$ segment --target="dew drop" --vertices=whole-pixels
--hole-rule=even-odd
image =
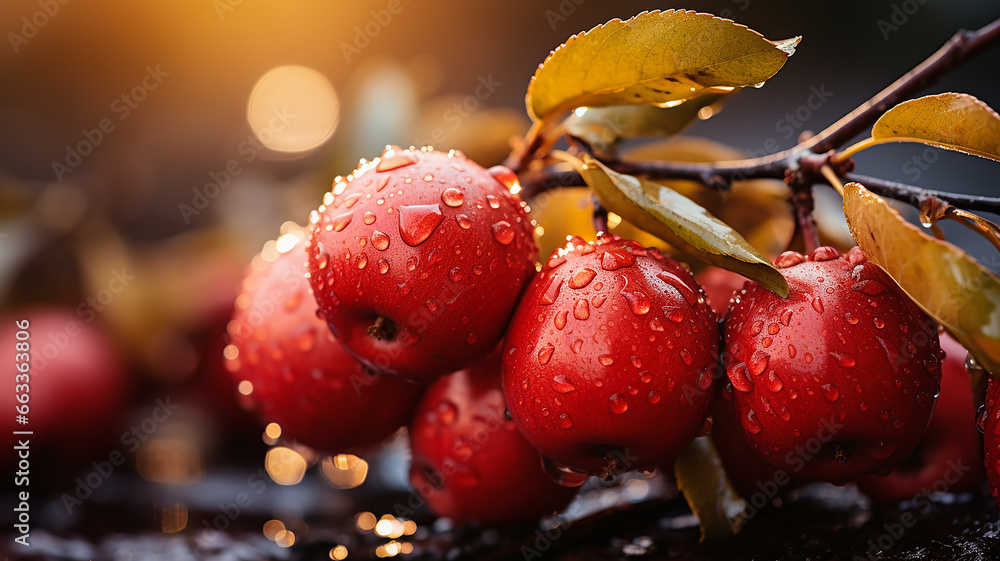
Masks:
[[[707,367],[701,371],[697,383],[698,387],[702,390],[707,390],[711,386],[713,382],[713,378]]]
[[[773,392],[779,392],[783,387],[783,382],[774,370],[771,370],[766,377],[766,381],[768,389]]]
[[[378,269],[381,274],[386,274],[389,270],[389,264],[387,260],[383,259],[379,259],[378,264]]]
[[[754,351],[750,359],[749,368],[750,372],[755,376],[759,376],[767,367],[769,361],[770,355],[759,349]]]
[[[885,325],[884,321],[881,319],[876,317],[873,321],[874,326],[878,329],[882,329],[886,326]]]
[[[589,310],[589,306],[588,302],[585,298],[581,298],[576,301],[574,308],[574,317],[579,320],[584,320],[588,319],[590,315]]]
[[[791,417],[790,412],[787,407],[783,406],[780,411],[779,413],[783,421],[787,422],[790,421]]]
[[[609,355],[599,355],[598,359],[600,363],[601,364],[605,366],[610,366],[614,361],[613,357]]]
[[[690,353],[687,349],[682,349],[679,353],[679,355],[684,364],[689,366],[693,363],[693,358]]]
[[[555,391],[561,394],[569,393],[577,389],[573,385],[568,382],[564,374],[559,374],[554,377],[552,386]]]
[[[759,334],[763,330],[764,322],[759,320],[754,322],[751,326],[750,333],[751,336],[755,336]]]
[[[552,343],[547,343],[542,347],[540,348],[537,355],[538,359],[540,365],[544,365],[549,362],[554,352],[555,348]]]
[[[849,354],[843,353],[830,352],[829,354],[834,358],[835,358],[840,366],[847,368],[855,366],[856,362],[855,358]]]
[[[571,348],[573,352],[578,353],[581,351],[584,341],[581,339],[577,339],[572,343]]]
[[[427,240],[443,219],[443,215],[438,204],[428,205],[411,205],[399,207],[399,229],[401,237],[405,243],[411,246],[417,246]]]
[[[376,216],[374,212],[370,211],[366,211],[363,215],[363,222],[365,225],[369,225],[373,224],[376,220]]]
[[[621,268],[630,266],[635,262],[635,258],[633,254],[621,248],[617,248],[606,251],[601,257],[601,267],[606,270],[611,271],[617,270]]]
[[[554,317],[554,324],[557,329],[562,330],[566,326],[568,314],[568,310],[564,310],[557,313]]]
[[[758,421],[756,415],[752,409],[748,409],[747,414],[741,418],[743,428],[750,434],[758,434],[762,431],[762,427]]]
[[[459,282],[463,279],[463,274],[459,267],[453,267],[449,272],[449,278],[454,282]]]
[[[442,200],[447,206],[454,207],[460,207],[464,202],[464,195],[462,191],[456,188],[448,188],[443,191],[441,195]]]
[[[832,402],[836,402],[839,397],[839,388],[833,384],[829,383],[821,386],[821,390],[824,396],[828,401]]]
[[[472,224],[471,219],[467,216],[463,214],[459,214],[456,218],[458,223],[463,229],[467,229],[471,228]]]
[[[500,206],[500,201],[495,196],[491,195],[487,195],[487,200],[490,207],[494,209],[498,209]]]
[[[338,232],[343,230],[349,225],[352,220],[353,216],[353,212],[349,212],[336,216],[332,221],[334,230]]]
[[[787,349],[788,354],[789,358],[793,358],[797,355],[797,351],[796,347],[792,344],[788,344]]]
[[[392,152],[387,152],[381,157],[376,169],[377,171],[382,172],[396,169],[417,163],[415,157],[407,153],[396,154]]]
[[[558,420],[560,427],[564,429],[568,429],[573,427],[573,421],[567,413],[563,413],[558,416]]]
[[[824,313],[824,305],[821,299],[817,295],[812,301],[812,306],[815,311],[819,313]]]
[[[727,369],[727,375],[734,388],[738,391],[749,393],[753,391],[754,387],[753,381],[749,373],[745,362],[739,362],[730,365]]]
[[[650,311],[651,303],[648,297],[642,291],[628,291],[626,286],[621,292],[628,302],[632,311],[636,315],[644,315]]]
[[[986,405],[981,405],[978,409],[975,415],[975,419],[976,425],[980,433],[985,433],[985,429],[988,415]]]
[[[589,268],[585,268],[573,274],[569,282],[570,288],[579,289],[586,287],[596,276],[596,272]]]
[[[638,356],[631,356],[630,360],[633,366],[638,369],[642,367],[642,363]]]
[[[629,406],[622,395],[615,393],[609,398],[608,407],[611,412],[615,414],[622,414],[626,412]]]
[[[354,257],[355,264],[358,269],[363,269],[367,266],[368,261],[367,257],[365,253],[359,253]]]
[[[513,240],[515,236],[515,232],[509,222],[502,220],[492,225],[492,230],[494,238],[500,243],[504,245],[510,244]]]
[[[372,245],[378,250],[383,251],[387,249],[390,243],[390,239],[388,235],[378,230],[374,230],[371,235]]]
[[[852,285],[850,289],[872,296],[876,296],[880,294],[885,290],[885,286],[881,282],[874,280],[863,280]]]
[[[848,324],[852,325],[856,325],[859,321],[859,319],[851,314],[850,312],[849,312],[845,314],[845,320]]]
[[[785,326],[789,326],[790,322],[793,312],[791,309],[787,309],[781,314],[780,318],[780,322]]]
[[[650,391],[646,397],[647,402],[651,404],[656,404],[661,400],[661,396],[658,392],[654,391]]]
[[[541,305],[551,305],[556,301],[561,287],[561,280],[555,275],[550,275],[544,289],[539,297],[538,303]]]

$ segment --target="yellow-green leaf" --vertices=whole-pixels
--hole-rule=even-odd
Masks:
[[[566,159],[572,163],[605,208],[641,229],[662,239],[683,252],[710,264],[734,271],[757,281],[763,286],[786,298],[789,290],[786,280],[764,255],[751,245],[737,232],[691,200],[666,186],[615,172],[585,154],[582,161],[567,155]],[[656,199],[646,193],[656,193]]]
[[[760,85],[776,73],[794,51],[799,38],[778,42],[769,41],[758,33],[731,21],[691,11],[668,10],[642,13],[626,21],[615,19],[573,37],[550,54],[537,70],[529,85],[526,100],[528,111],[533,120],[558,116],[575,108],[614,105],[647,104],[667,107],[691,98],[709,88],[725,91],[732,88]]]
[[[895,281],[927,314],[940,323],[990,371],[1000,373],[1000,279],[961,249],[947,242],[928,236],[906,221],[881,198],[855,182],[844,187],[844,211],[853,237],[871,260],[887,272]]]
[[[976,155],[1000,161],[1000,118],[994,110],[971,95],[958,93],[944,93],[919,98],[901,103],[888,111],[873,125],[872,136],[875,143],[892,142],[917,142]]]
[[[675,463],[675,474],[679,488],[684,495],[692,511],[699,519],[702,539],[721,538],[729,537],[739,533],[746,517],[746,504],[732,486],[723,467],[712,441],[707,437],[698,437],[679,456]]]
[[[664,108],[646,105],[625,105],[602,107],[589,107],[579,108],[564,121],[563,125],[570,134],[582,139],[598,153],[610,153],[611,149],[621,140],[643,136],[670,136],[679,133],[700,116],[704,119],[711,116],[720,110],[724,98],[740,90],[736,89],[729,93],[711,93],[700,95],[677,106]]]

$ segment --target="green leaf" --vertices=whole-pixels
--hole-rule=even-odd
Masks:
[[[662,239],[683,252],[708,263],[742,274],[783,297],[787,297],[789,290],[786,280],[764,255],[751,245],[737,232],[688,198],[663,185],[616,172],[586,155],[582,161],[566,154],[566,159],[572,163],[605,208],[641,229]],[[658,196],[653,198],[647,192]]]
[[[792,53],[800,38],[775,43],[741,25],[711,15],[679,10],[642,12],[627,21],[615,19],[573,37],[550,54],[537,70],[529,85],[526,100],[528,111],[533,120],[559,116],[578,107],[641,104],[672,106],[712,88],[716,91],[729,91],[733,88],[760,85],[776,73]]]
[[[712,93],[700,95],[675,107],[662,108],[648,105],[633,105],[579,108],[564,121],[563,125],[569,133],[583,140],[599,153],[610,153],[612,148],[623,139],[645,136],[670,136],[679,133],[701,115],[707,118],[720,110],[724,98],[740,90],[737,89],[728,94]]]
[[[975,155],[1000,161],[1000,116],[988,106],[971,95],[958,93],[944,93],[919,98],[901,103],[888,111],[873,125],[872,138],[875,143],[894,142],[916,142]]]
[[[871,261],[881,267],[927,314],[940,323],[988,370],[1000,373],[1000,279],[961,249],[947,242],[928,236],[906,221],[882,199],[855,182],[844,186],[844,210],[852,235]]]
[[[746,504],[732,486],[723,467],[713,443],[708,437],[698,437],[679,456],[675,463],[675,474],[678,485],[694,514],[698,517],[701,528],[701,539],[724,538],[739,534],[746,517]]]

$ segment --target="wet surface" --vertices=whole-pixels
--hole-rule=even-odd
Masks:
[[[86,514],[58,531],[48,530],[45,515],[60,507],[57,498],[41,506],[31,533],[31,548],[10,549],[12,535],[7,534],[4,553],[15,559],[64,560],[108,559],[118,561],[147,559],[290,560],[330,559],[346,552],[348,560],[393,557],[404,559],[508,559],[615,560],[638,559],[828,561],[870,559],[907,561],[943,559],[969,561],[1000,559],[1000,514],[985,489],[976,494],[923,496],[889,507],[875,508],[852,487],[812,486],[785,501],[781,507],[753,511],[743,533],[737,538],[700,543],[697,521],[680,498],[655,498],[673,490],[661,478],[627,474],[623,485],[611,487],[591,479],[558,525],[554,517],[539,524],[458,528],[419,509],[409,510],[411,495],[357,490],[351,493],[331,493],[309,479],[274,496],[265,492],[258,501],[231,518],[213,493],[188,489],[184,525],[176,534],[149,530],[169,526],[161,506],[129,503],[128,482],[120,485],[117,502],[86,504]],[[356,513],[371,511],[377,516],[392,512],[410,521],[408,534],[393,537],[390,530],[366,527]],[[287,526],[298,538],[267,536],[267,525],[293,502],[314,515],[283,517]],[[196,485],[226,486],[218,479]]]

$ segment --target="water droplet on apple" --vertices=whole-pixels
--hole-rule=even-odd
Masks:
[[[443,219],[443,215],[438,204],[405,206],[399,206],[399,229],[401,237],[406,244],[415,247],[427,240]]]

